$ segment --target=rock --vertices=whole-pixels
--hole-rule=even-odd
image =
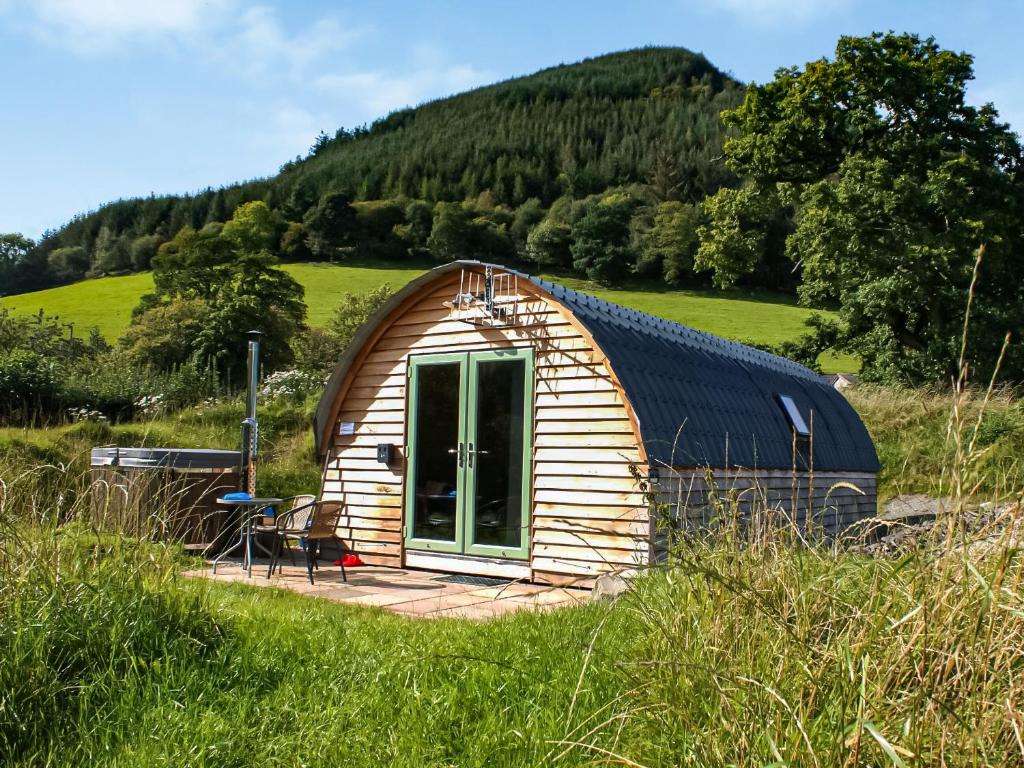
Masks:
[[[1018,501],[998,503],[988,502],[973,505],[967,504],[958,508],[953,500],[948,498],[934,498],[919,494],[895,497],[887,503],[880,519],[883,524],[878,530],[879,538],[858,548],[867,554],[883,556],[899,556],[923,547],[944,545],[948,538],[948,515],[956,514],[953,544],[959,547],[967,546],[972,552],[982,552],[1000,546],[1019,546],[1024,539],[1024,526]]]
[[[596,579],[592,594],[592,599],[597,600],[614,600],[629,590],[630,586],[626,576],[632,575],[628,572],[624,571],[622,572],[615,572],[602,575]]]

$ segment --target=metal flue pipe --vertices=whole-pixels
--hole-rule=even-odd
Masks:
[[[260,356],[260,331],[248,331],[247,383],[246,416],[242,423],[242,447],[241,490],[255,496],[256,467],[255,463],[258,449],[258,423],[256,417],[256,407],[259,376]]]

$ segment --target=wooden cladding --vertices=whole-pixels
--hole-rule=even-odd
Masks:
[[[562,584],[588,580],[605,571],[648,563],[652,538],[647,507],[630,471],[631,464],[641,464],[643,456],[623,395],[594,344],[573,320],[532,286],[520,280],[519,323],[506,327],[482,327],[451,319],[449,310],[441,304],[458,290],[457,274],[427,286],[386,322],[353,364],[343,385],[323,480],[323,496],[344,500],[347,512],[338,532],[367,563],[400,566],[404,563],[402,539],[409,356],[530,346],[534,350],[533,455],[531,459],[530,569],[533,580]],[[384,442],[396,445],[394,461],[389,467],[376,462],[376,444]],[[351,434],[340,434],[340,424],[351,423]]]

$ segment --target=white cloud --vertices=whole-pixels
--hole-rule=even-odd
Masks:
[[[468,66],[448,63],[443,53],[432,46],[419,45],[414,50],[412,71],[402,72],[377,70],[329,74],[316,78],[313,85],[326,96],[342,102],[354,102],[364,105],[372,114],[380,116],[399,108],[416,105],[428,99],[443,97],[494,81],[493,72]]]
[[[281,25],[273,9],[265,6],[253,6],[240,12],[237,26],[226,34],[217,46],[218,60],[230,66],[239,66],[251,74],[280,73],[299,78],[310,67],[329,55],[346,49],[366,33],[364,29],[345,26],[335,17],[322,17],[294,34],[289,34]]]
[[[345,27],[335,16],[323,16],[292,33],[285,29],[273,7],[247,4],[240,0],[38,0],[32,3],[24,3],[30,31],[47,44],[89,57],[130,53],[141,47],[162,44],[250,74],[278,73],[295,76],[326,55],[345,49],[363,34],[363,29]]]
[[[825,16],[844,9],[849,5],[849,0],[704,0],[701,5],[704,9],[722,11],[736,16],[740,21],[760,26],[775,26],[787,23],[808,21],[816,17]]]
[[[37,0],[30,4],[36,33],[49,43],[65,47],[79,54],[92,55],[114,51],[127,44],[186,37],[207,26],[219,24],[232,0],[156,0],[150,1],[128,0]]]
[[[293,104],[286,103],[275,106],[266,117],[259,131],[252,135],[249,144],[255,151],[283,162],[291,159],[297,155],[304,155],[312,143],[315,137],[325,126],[324,118]]]

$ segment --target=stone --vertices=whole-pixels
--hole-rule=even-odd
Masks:
[[[598,577],[595,582],[592,595],[592,600],[614,600],[629,590],[629,584],[627,580],[627,572],[623,571],[604,574]]]

